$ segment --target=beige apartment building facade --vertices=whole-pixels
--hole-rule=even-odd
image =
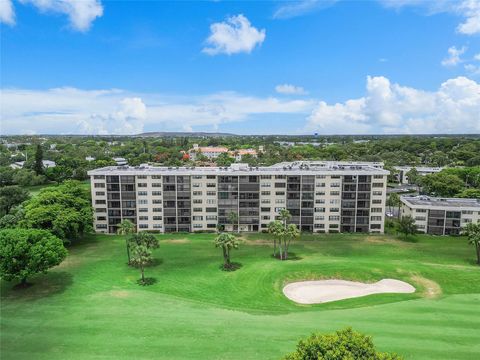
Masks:
[[[421,196],[401,196],[402,205],[401,212],[402,216],[412,216],[415,220],[418,231],[434,235],[458,235],[465,226],[469,223],[476,223],[480,222],[480,200],[476,199],[452,198],[438,198],[420,195]]]
[[[279,210],[287,208],[292,216],[290,222],[298,225],[303,232],[360,232],[383,233],[388,170],[365,163],[307,162],[283,163],[268,167],[250,167],[245,164],[233,164],[229,167],[182,167],[176,168],[148,166],[130,167],[111,166],[90,171],[92,199],[95,215],[95,231],[103,233],[116,233],[118,225],[123,219],[128,219],[135,223],[138,231],[178,232],[215,231],[219,227],[229,231],[266,231],[269,223],[278,218]]]

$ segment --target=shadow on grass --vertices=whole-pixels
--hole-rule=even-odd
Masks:
[[[280,259],[280,258],[279,254],[275,255],[271,254],[271,257],[281,261],[295,261],[302,260],[302,257],[293,252],[288,252],[288,254],[287,259]]]
[[[137,284],[141,285],[142,286],[149,286],[155,284],[157,282],[156,278],[148,277],[143,281],[142,280],[142,279],[137,280]]]
[[[223,264],[219,267],[222,271],[231,272],[235,271],[239,269],[243,266],[241,263],[235,262],[231,262],[231,263],[227,265],[228,264]]]
[[[2,281],[1,291],[2,299],[18,299],[30,301],[31,300],[35,300],[63,293],[65,290],[73,284],[73,277],[71,273],[58,271],[56,272],[51,272],[45,275],[41,274],[34,276],[28,280],[28,286],[22,286],[13,282]]]

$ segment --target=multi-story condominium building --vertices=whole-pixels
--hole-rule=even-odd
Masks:
[[[204,147],[199,147],[198,144],[194,144],[192,149],[188,150],[188,155],[191,160],[195,161],[200,154],[204,156],[210,160],[213,160],[225,153],[231,157],[235,158],[236,161],[241,161],[244,155],[249,155],[256,158],[257,156],[257,150],[253,149],[248,149],[228,150],[228,148],[220,146],[214,147],[210,146]],[[260,146],[258,151],[263,152],[263,146]]]
[[[189,231],[215,231],[219,225],[227,230],[254,231],[266,231],[269,223],[278,218],[279,211],[286,207],[292,216],[290,222],[297,224],[302,231],[321,232],[383,232],[386,195],[387,171],[364,163],[343,165],[333,162],[296,162],[279,164],[269,167],[250,167],[245,164],[233,164],[229,167],[154,167],[150,166],[130,167],[106,167],[90,171],[93,207],[95,211],[95,228],[97,232],[114,233],[122,219],[129,219],[137,225],[137,229],[164,232]],[[235,223],[231,223],[232,218],[236,218]]]
[[[454,235],[459,234],[462,228],[471,222],[475,223],[480,222],[480,200],[476,199],[452,198],[437,198],[425,196],[401,196],[402,207],[401,212],[403,216],[412,216],[415,220],[418,230],[425,233],[437,235]]]

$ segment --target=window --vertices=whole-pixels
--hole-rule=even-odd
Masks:
[[[325,224],[315,224],[314,227],[320,229],[324,229],[325,228]]]
[[[203,221],[203,216],[193,216],[192,219],[194,221]]]
[[[472,215],[473,213],[473,211],[465,210],[464,211],[463,209],[462,214],[467,215]]]
[[[96,207],[95,212],[100,213],[106,213],[106,208],[97,208]]]
[[[264,212],[270,212],[271,210],[271,208],[269,207],[261,207],[261,211]]]
[[[261,175],[260,178],[263,179],[271,179],[272,176],[270,175]]]
[[[100,221],[105,221],[107,219],[106,216],[97,216],[97,220]]]
[[[147,179],[147,176],[145,175],[139,175],[138,174],[137,179]]]
[[[215,215],[206,215],[205,219],[208,221],[217,220],[217,216]]]
[[[106,200],[95,200],[95,204],[106,204]]]
[[[162,212],[162,208],[155,207],[157,208],[153,208],[152,211],[155,212]]]
[[[261,187],[263,188],[267,187],[271,187],[271,184],[269,183],[261,183]]]
[[[160,199],[153,199],[152,202],[154,204],[162,204],[162,200]]]
[[[338,191],[331,191],[330,194],[332,196],[336,196],[340,195],[340,192]]]
[[[152,219],[156,221],[162,220],[162,216],[153,216]]]
[[[98,192],[94,193],[97,195],[95,196],[104,196],[105,194],[105,192],[101,191],[103,192]]]
[[[97,188],[105,188],[105,184],[103,183],[94,183],[94,187]]]
[[[153,228],[156,229],[161,229],[163,227],[162,224],[153,224]]]
[[[148,216],[139,216],[139,220],[148,221]]]
[[[380,216],[371,216],[371,221],[382,221],[382,217]]]
[[[105,179],[105,176],[103,175],[94,175],[93,178],[96,179]]]
[[[325,183],[316,183],[316,187],[325,187]]]
[[[207,196],[216,196],[216,192],[214,191],[207,191]]]
[[[148,224],[139,224],[139,228],[142,229],[147,229],[148,228]]]
[[[416,212],[419,213],[425,213],[428,211],[425,209],[416,209]]]
[[[147,183],[139,183],[138,182],[137,187],[147,187]]]
[[[268,196],[272,193],[269,191],[262,191],[261,194],[263,196]]]
[[[151,178],[154,179],[161,179],[161,175],[152,175]]]
[[[216,207],[212,208],[210,207],[205,209],[207,213],[208,212],[217,212],[217,208]]]
[[[340,220],[340,216],[336,215],[332,215],[330,216],[329,217],[329,221],[338,221]]]
[[[284,188],[286,187],[286,183],[282,182],[278,182],[276,183],[275,184],[275,188]]]
[[[203,203],[202,199],[193,199],[193,204],[202,204]]]
[[[99,229],[105,229],[107,228],[107,224],[96,224],[96,228]]]
[[[327,177],[324,175],[316,175],[316,179],[324,179]]]
[[[384,187],[384,183],[382,183],[374,182],[372,185],[372,187],[376,188],[380,187]]]
[[[381,204],[382,202],[382,200],[380,199],[373,199],[372,202],[372,204]]]
[[[339,212],[339,208],[330,208],[330,212]]]
[[[138,204],[143,205],[148,204],[148,200],[146,199],[140,199],[139,201],[138,199]]]
[[[286,179],[286,175],[275,175],[275,179]]]
[[[422,216],[417,216],[416,215],[415,220],[422,221],[426,221],[426,217]]]
[[[202,191],[193,191],[193,195],[196,196],[201,196],[202,195]]]
[[[216,199],[207,199],[207,204],[216,204]]]
[[[381,191],[373,191],[373,193],[372,191],[373,195],[378,196],[380,196],[384,193]]]
[[[284,204],[285,203],[285,199],[276,199],[275,202],[277,204]]]
[[[333,188],[340,187],[340,183],[336,182],[335,183],[331,183],[330,186],[331,187]]]
[[[382,208],[372,208],[371,211],[373,213],[380,213],[382,212]]]
[[[313,211],[318,212],[325,212],[325,208],[321,208],[317,207],[313,209],[315,210]]]
[[[153,191],[152,194],[154,196],[161,196],[162,195],[161,191]]]
[[[203,227],[203,225],[201,224],[193,224],[193,228],[198,229]]]
[[[157,188],[162,186],[162,184],[160,183],[152,183],[152,185],[151,183],[152,187],[157,187]]]
[[[282,191],[278,191],[274,194],[277,196],[284,196],[285,194],[286,193]]]
[[[373,178],[376,179],[383,179],[384,175],[374,175]]]
[[[381,224],[371,224],[370,228],[373,229],[381,229]]]
[[[317,215],[316,217],[315,215],[315,220],[320,221],[322,221],[326,218],[322,215]]]
[[[200,175],[194,175],[193,174],[192,179],[202,179],[202,176]]]
[[[139,191],[138,194],[140,196],[147,196],[148,192],[147,194],[147,191]]]
[[[138,211],[139,213],[144,212],[148,212],[148,208],[139,208]]]

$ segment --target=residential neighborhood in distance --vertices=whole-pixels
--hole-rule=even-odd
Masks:
[[[363,0],[202,1],[0,0],[0,359],[97,360],[221,360],[480,360],[480,0],[419,1]]]

